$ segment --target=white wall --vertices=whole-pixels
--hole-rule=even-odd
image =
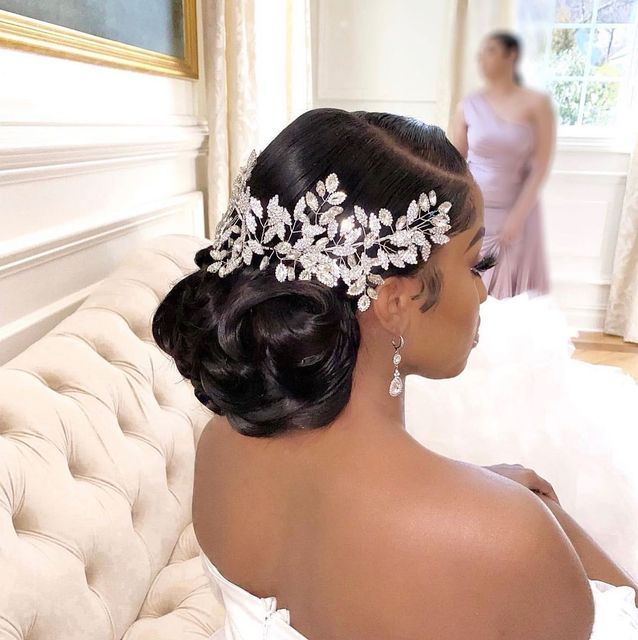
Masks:
[[[435,63],[443,36],[447,10],[446,1],[435,0],[311,0],[312,15],[314,107],[335,107],[349,110],[388,111],[415,117],[433,123],[437,109],[437,92],[439,80]]]
[[[203,190],[206,131],[198,81],[174,79],[0,48],[0,237],[0,363],[6,361],[56,324],[61,318],[78,306],[98,281],[107,275],[123,256],[148,237],[166,233],[204,234]]]
[[[549,254],[553,293],[575,329],[602,331],[605,311],[608,299],[621,210],[628,170],[629,152],[609,145],[565,140],[559,140],[555,161],[544,194],[546,234]]]
[[[435,124],[441,113],[438,89],[445,84],[440,75],[446,67],[442,58],[447,36],[448,0],[312,0],[314,79],[314,107],[332,106],[350,110],[360,109],[388,111],[416,117]],[[609,289],[620,211],[628,167],[629,151],[586,141],[560,140],[552,173],[544,195],[546,232],[554,294],[574,329],[601,330]]]

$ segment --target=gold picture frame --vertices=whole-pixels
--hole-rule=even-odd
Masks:
[[[198,73],[196,0],[183,0],[183,57],[177,57],[146,49],[24,16],[0,9],[0,46],[22,49],[27,51],[87,62],[163,75],[198,79]]]

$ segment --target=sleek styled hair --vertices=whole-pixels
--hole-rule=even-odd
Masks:
[[[192,382],[197,399],[215,413],[226,416],[235,430],[247,436],[268,437],[294,429],[311,429],[329,425],[349,402],[360,339],[356,300],[346,295],[344,285],[332,288],[313,280],[277,281],[272,264],[260,272],[258,259],[222,278],[205,270],[213,260],[205,247],[194,256],[199,269],[182,279],[171,289],[154,314],[151,331],[159,347],[173,358],[180,373]],[[352,215],[354,202],[369,212],[386,208],[398,217],[404,215],[411,200],[433,189],[439,200],[452,202],[450,236],[472,227],[476,212],[470,194],[474,184],[466,163],[441,129],[412,118],[392,114],[324,108],[308,111],[292,122],[259,154],[248,183],[253,196],[265,202],[278,193],[280,204],[292,211],[298,199],[333,172],[347,195],[342,216]],[[442,277],[421,261],[400,270],[393,266],[380,275],[421,278],[422,312],[436,304]]]
[[[508,31],[494,31],[487,38],[498,41],[507,55],[513,52],[515,53],[515,60],[514,79],[517,85],[522,85],[522,77],[520,73],[517,69],[517,66],[520,61],[522,54],[522,46],[520,38]]]

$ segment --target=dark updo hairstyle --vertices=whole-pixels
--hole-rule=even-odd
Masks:
[[[205,270],[212,261],[208,247],[196,252],[195,261],[199,269],[176,283],[159,306],[152,321],[152,333],[159,347],[173,358],[180,373],[192,382],[196,397],[214,413],[226,416],[235,430],[247,436],[268,437],[294,429],[312,429],[330,425],[349,401],[360,339],[356,300],[346,295],[343,284],[333,289],[314,280],[278,282],[272,264],[260,272],[259,258],[222,278]],[[324,108],[308,111],[292,122],[259,154],[248,183],[252,194],[265,204],[276,193],[280,204],[292,211],[298,199],[333,172],[337,174],[341,188],[347,193],[342,217],[351,216],[355,202],[369,212],[387,208],[397,217],[404,215],[411,200],[434,188],[440,202],[450,200],[451,235],[470,228],[476,216],[470,196],[473,183],[465,161],[439,127],[429,126],[416,119],[392,114]],[[440,280],[435,273],[428,276],[422,262],[399,269],[392,266],[380,275],[422,276],[425,311],[434,304]]]
[[[499,42],[503,49],[506,55],[508,55],[513,52],[515,53],[515,59],[514,80],[517,85],[522,85],[522,76],[516,67],[521,58],[522,52],[522,45],[520,39],[512,33],[507,31],[497,31],[490,34],[488,37]]]

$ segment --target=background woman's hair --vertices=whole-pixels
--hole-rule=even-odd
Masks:
[[[522,56],[522,46],[520,38],[508,31],[495,31],[489,35],[489,38],[498,41],[508,55],[513,52],[516,54],[514,72],[514,80],[516,84],[521,85],[523,84],[522,77],[517,68]]]
[[[243,267],[222,278],[205,271],[212,261],[207,248],[199,250],[194,258],[199,269],[176,284],[156,310],[152,324],[153,335],[160,348],[173,357],[181,374],[192,381],[196,397],[213,412],[226,416],[234,429],[247,436],[269,437],[296,428],[319,428],[332,422],[349,401],[360,338],[355,299],[345,295],[345,287],[330,288],[314,280],[279,282],[274,275],[275,264],[259,272],[258,263]],[[343,217],[351,215],[355,203],[370,211],[386,208],[399,218],[419,194],[434,189],[440,202],[450,200],[451,236],[472,226],[475,213],[470,197],[473,182],[465,161],[440,129],[415,119],[391,114],[323,108],[306,112],[284,129],[259,155],[249,181],[252,195],[265,202],[277,193],[280,204],[292,211],[297,200],[332,172],[336,173],[346,194]],[[422,278],[423,311],[435,304],[442,278],[422,263],[401,269],[392,266],[383,274]]]

